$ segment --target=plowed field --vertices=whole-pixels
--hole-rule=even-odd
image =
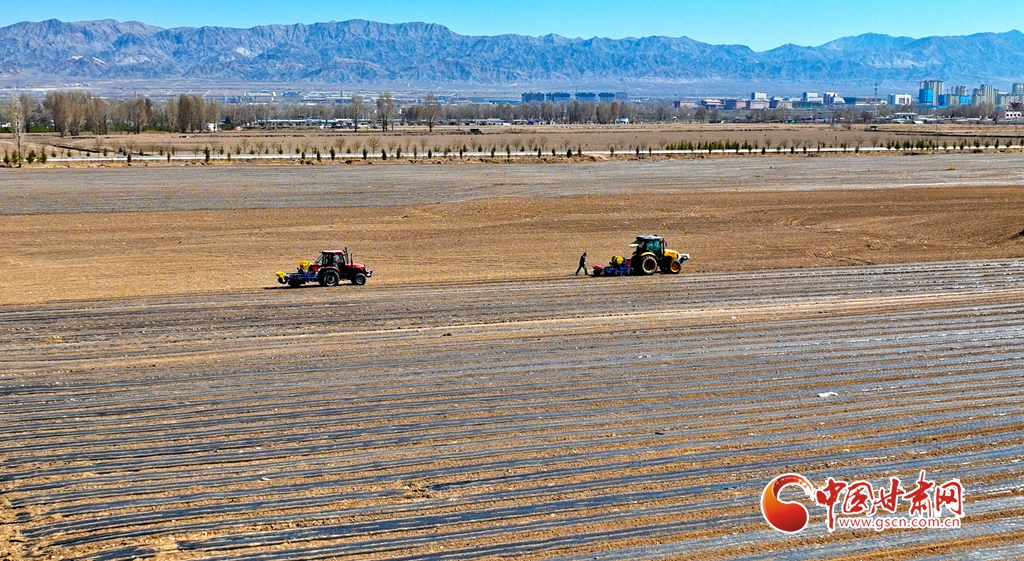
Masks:
[[[715,163],[724,178],[699,184],[669,162],[627,190],[622,163],[522,169],[524,188],[498,186],[491,166],[451,168],[451,193],[435,177],[420,190],[403,174],[332,206],[333,185],[367,178],[341,175],[328,184],[316,169],[293,168],[294,196],[275,190],[286,175],[267,175],[268,195],[254,178],[234,196],[221,170],[111,170],[102,185],[81,181],[90,169],[7,176],[0,209],[3,240],[0,332],[0,559],[609,559],[1007,559],[1024,557],[1024,242],[1014,235],[1024,227],[1016,156],[957,159],[965,177],[940,185],[923,180],[946,160],[913,158],[914,165],[817,186],[813,176],[862,163],[855,158],[809,159],[757,189],[739,181],[756,170]],[[774,476],[795,471],[822,485],[828,477],[879,484],[899,476],[908,492],[922,469],[936,483],[959,478],[965,487],[965,516],[958,530],[825,530],[825,509],[806,502],[812,519],[802,534],[788,535],[769,529],[759,510],[761,491]],[[596,279],[570,276],[579,252],[621,253],[634,234],[654,229],[694,257],[679,276]],[[365,287],[278,289],[272,272],[335,242],[349,245],[376,272]],[[202,186],[216,181],[222,194],[210,198]]]

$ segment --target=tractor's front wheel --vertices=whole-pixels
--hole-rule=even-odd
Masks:
[[[643,275],[651,275],[657,271],[658,266],[656,258],[652,255],[645,255],[640,257],[640,261],[639,266],[635,269]]]
[[[332,270],[328,270],[323,273],[322,278],[322,283],[326,286],[334,286],[338,285],[340,278],[337,272]]]
[[[679,274],[681,271],[682,264],[679,260],[673,259],[669,264],[668,271],[673,274]]]
[[[364,285],[367,279],[365,275],[361,273],[357,273],[352,279],[352,284],[357,285]]]

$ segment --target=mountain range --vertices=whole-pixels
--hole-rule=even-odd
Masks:
[[[1024,33],[1017,31],[916,39],[875,34],[843,38],[813,48],[789,44],[760,53],[741,45],[713,45],[684,37],[602,38],[583,39],[549,35],[539,37],[519,35],[473,36],[458,34],[441,25],[424,23],[387,24],[362,20],[308,24],[260,26],[248,29],[210,27],[165,29],[138,22],[106,20],[68,23],[49,19],[41,22],[24,22],[0,28],[0,77],[28,83],[43,80],[186,80],[240,83],[296,83],[356,85],[405,84],[448,86],[495,86],[528,89],[549,85],[572,84],[596,87],[711,87],[718,83],[753,84],[815,84],[819,87],[867,88],[874,84],[910,85],[925,79],[940,79],[951,85],[1024,82]]]

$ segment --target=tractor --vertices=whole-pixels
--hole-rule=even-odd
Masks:
[[[347,280],[356,285],[364,285],[367,279],[372,276],[372,270],[367,270],[364,265],[354,262],[347,248],[340,250],[323,250],[315,262],[301,261],[296,272],[291,273],[277,272],[278,283],[294,287],[298,287],[310,282],[316,282],[323,286],[336,286],[342,280]]]
[[[635,248],[633,254],[628,260],[620,256],[614,256],[608,266],[595,265],[593,269],[594,276],[642,275],[650,275],[660,270],[664,273],[677,274],[681,271],[682,263],[691,257],[687,254],[683,254],[667,248],[667,244],[662,236],[652,235],[639,235],[629,247]]]

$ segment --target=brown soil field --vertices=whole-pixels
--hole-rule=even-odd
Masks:
[[[422,171],[386,166],[374,169],[288,167],[88,170],[11,170],[6,174],[0,262],[11,273],[0,278],[0,301],[10,303],[248,289],[273,284],[275,270],[291,271],[301,259],[315,258],[320,249],[347,246],[376,273],[375,282],[406,283],[557,278],[575,270],[577,256],[586,250],[593,264],[625,252],[634,234],[663,234],[675,249],[693,255],[686,269],[697,272],[859,264],[1018,257],[1024,255],[1024,199],[1017,179],[1024,173],[1024,161],[1009,155],[963,155],[951,160],[941,157],[819,158],[496,166],[440,166]]]
[[[911,157],[739,158],[558,164],[399,166],[209,166],[0,170],[0,559],[215,559],[746,559],[1011,559],[1024,557],[1024,418],[1024,345],[1024,162],[1017,153]],[[899,476],[908,491],[922,469],[938,484],[958,477],[965,487],[965,516],[958,530],[825,531],[824,509],[805,502],[812,518],[806,531],[789,536],[768,528],[759,509],[760,492],[777,474],[800,473],[821,486],[828,477],[881,484]],[[602,263],[642,232],[664,234],[672,247],[692,255],[682,274],[634,278],[572,277],[580,251]],[[272,273],[344,244],[375,273],[366,285],[288,289]]]

